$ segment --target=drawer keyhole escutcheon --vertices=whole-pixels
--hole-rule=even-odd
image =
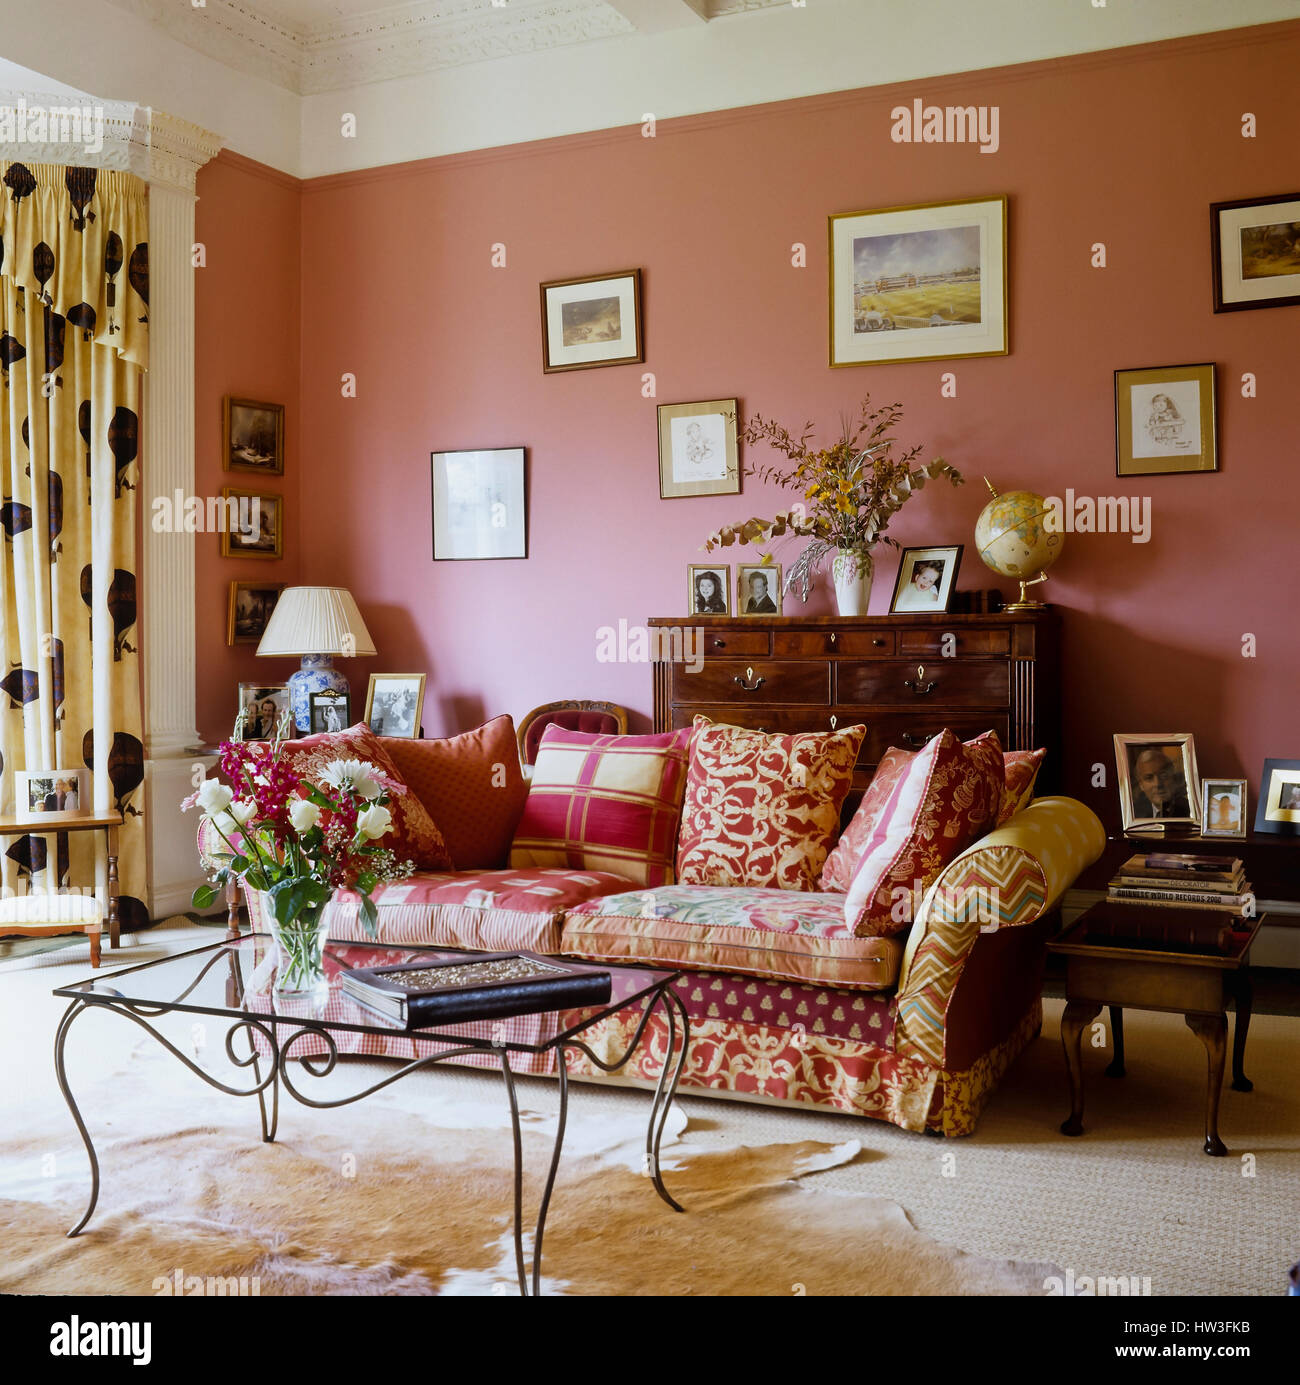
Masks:
[[[837,642],[838,632],[832,631],[829,636],[829,642],[833,650],[836,646]]]
[[[732,680],[745,691],[750,692],[757,691],[766,681],[765,677],[760,676],[755,680],[753,668],[748,666],[743,679],[738,675]]]
[[[831,731],[837,730],[837,723],[838,719],[836,715],[832,715],[829,720]]]
[[[918,665],[915,680],[909,679],[904,681],[904,686],[918,697],[928,695],[936,686],[935,681],[924,682],[925,669],[923,665]]]

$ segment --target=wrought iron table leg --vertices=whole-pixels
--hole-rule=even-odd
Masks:
[[[523,1168],[522,1140],[518,1102],[507,1049],[500,1049],[499,1059],[508,1096],[511,1115],[514,1159],[513,1212],[513,1227],[517,1276],[521,1296],[528,1296],[529,1292],[522,1245],[522,1190]]]
[[[646,1163],[654,1186],[661,1199],[676,1211],[683,1212],[684,1208],[673,1198],[664,1185],[660,1168],[660,1149],[662,1136],[689,1050],[690,1030],[689,1018],[684,1005],[675,992],[665,989],[659,998],[667,1013],[669,1025],[668,1047],[652,1103],[646,1141]],[[681,1049],[674,1060],[678,1016],[681,1020],[682,1034]]]
[[[90,1007],[75,999],[64,1014],[56,1031],[54,1053],[56,1077],[62,1093],[85,1145],[90,1161],[92,1182],[90,1198],[85,1212],[79,1221],[66,1233],[69,1238],[77,1236],[90,1219],[97,1203],[100,1185],[100,1172],[97,1156],[88,1130],[69,1087],[65,1071],[64,1052],[67,1034],[74,1019],[82,1012]]]

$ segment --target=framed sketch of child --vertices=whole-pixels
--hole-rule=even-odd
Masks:
[[[890,613],[942,613],[948,611],[964,545],[950,545],[937,547],[904,549],[891,600]]]
[[[1116,475],[1121,476],[1218,471],[1216,382],[1214,362],[1155,368],[1124,369],[1115,371]]]
[[[1121,733],[1114,736],[1123,829],[1127,831],[1161,831],[1167,826],[1199,828],[1201,798],[1193,735],[1189,733]]]
[[[658,406],[660,489],[661,499],[738,493],[741,488],[737,436],[737,399]]]
[[[419,738],[420,732],[426,675],[413,673],[371,674],[368,691],[364,719],[371,731],[377,735],[410,738]]]
[[[689,564],[688,569],[688,592],[689,614],[730,616],[730,564],[714,565]]]
[[[350,704],[350,694],[327,691],[309,693],[310,734],[343,731],[351,725]]]
[[[1262,773],[1254,827],[1254,831],[1285,835],[1300,835],[1300,760],[1267,758]]]
[[[1201,835],[1207,837],[1245,838],[1247,834],[1247,806],[1248,796],[1247,781],[1243,779],[1204,778],[1201,785]]]
[[[781,564],[737,565],[737,613],[744,616],[780,615],[783,600],[782,571]]]
[[[68,815],[82,815],[90,812],[89,775],[86,769],[56,769],[28,772],[16,771],[14,775],[15,787],[15,816],[20,820],[37,821],[57,814]]]

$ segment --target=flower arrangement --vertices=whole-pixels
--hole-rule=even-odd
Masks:
[[[899,402],[873,409],[867,395],[856,419],[842,418],[840,439],[828,447],[814,448],[815,425],[809,421],[797,439],[781,424],[756,414],[741,434],[745,445],[765,443],[788,458],[790,465],[768,464],[748,469],[760,479],[800,493],[798,502],[770,519],[753,518],[717,529],[704,543],[707,551],[733,544],[765,543],[784,535],[808,537],[811,541],[788,570],[784,587],[789,591],[797,587],[806,602],[816,569],[839,552],[867,556],[878,542],[900,546],[886,531],[893,517],[928,480],[945,478],[955,485],[963,484],[962,475],[940,458],[920,464],[921,444],[894,456],[894,432],[904,413]]]

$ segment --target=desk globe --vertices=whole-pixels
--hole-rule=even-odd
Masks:
[[[1011,611],[1042,609],[1045,603],[1026,599],[1026,587],[1046,580],[1047,570],[1058,558],[1063,547],[1064,534],[1047,523],[1053,509],[1043,497],[1023,489],[1000,494],[985,477],[985,483],[993,497],[985,506],[977,521],[975,531],[977,548],[984,563],[996,572],[1020,582],[1020,598],[1004,608]]]

